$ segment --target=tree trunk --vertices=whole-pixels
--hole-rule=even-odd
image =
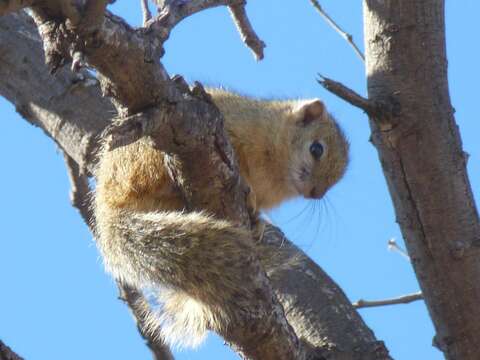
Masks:
[[[373,143],[377,149],[394,205],[397,219],[403,235],[431,317],[438,332],[433,343],[444,352],[447,359],[480,360],[480,308],[478,304],[480,297],[480,225],[466,170],[467,157],[463,150],[448,91],[443,0],[364,0],[365,41],[369,99],[379,111],[370,116]]]

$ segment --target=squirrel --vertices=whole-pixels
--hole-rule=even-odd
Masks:
[[[255,294],[245,283],[240,264],[255,252],[255,236],[251,231],[201,212],[184,213],[182,200],[164,166],[164,153],[151,147],[144,138],[133,143],[110,151],[103,149],[100,155],[96,171],[96,192],[94,205],[97,243],[107,270],[118,280],[140,289],[153,289],[163,305],[160,316],[150,321],[159,324],[160,336],[167,342],[190,346],[198,345],[203,339],[207,330],[219,331],[226,328],[238,309],[250,301],[255,303]],[[301,196],[310,199],[318,199],[344,176],[348,160],[348,143],[341,129],[320,100],[261,100],[240,95],[220,89],[207,89],[225,119],[225,129],[234,149],[239,165],[240,174],[251,188],[255,209],[262,210],[273,208],[290,197]]]

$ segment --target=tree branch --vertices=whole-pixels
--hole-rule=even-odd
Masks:
[[[389,305],[404,304],[410,303],[418,300],[422,300],[423,296],[421,292],[416,293],[402,296],[395,298],[380,300],[370,301],[361,299],[356,302],[352,304],[354,308],[359,309],[359,308],[376,307]]]
[[[71,188],[70,194],[70,198],[72,206],[78,209],[85,223],[93,230],[93,217],[91,203],[91,192],[88,181],[88,178],[75,161],[66,153],[64,153],[64,157]]]
[[[180,145],[166,155],[165,163],[185,201],[185,207],[189,210],[206,210],[212,214],[250,228],[250,215],[247,209],[247,187],[240,177],[238,168],[231,145],[224,131],[222,115],[200,86],[196,86],[191,92],[181,93],[168,77],[156,79],[156,87],[164,90],[152,101],[152,94],[141,100],[143,94],[114,94],[119,111],[137,113],[139,103],[152,106],[156,119],[174,129],[175,142]],[[255,253],[245,255],[248,260],[241,264],[244,268],[243,284],[237,284],[256,296],[255,302],[244,303],[245,307],[229,318],[229,328],[220,328],[219,333],[240,355],[254,359],[305,359],[306,349],[302,346],[288,322]],[[55,50],[62,59],[70,56],[67,50],[81,45],[89,63],[101,74],[109,85],[118,89],[117,81],[123,86],[135,66],[149,67],[143,64],[145,54],[141,54],[142,64],[137,64],[139,54],[135,52],[145,44],[144,39],[139,39],[140,47],[134,38],[135,31],[124,26],[115,26],[121,21],[112,21],[114,34],[108,33],[105,24],[109,23],[107,19],[93,31],[80,27],[70,29],[56,18],[43,18],[50,12],[35,8],[33,12],[46,48]],[[157,62],[151,64],[151,72],[166,75],[162,65]],[[162,139],[163,127],[158,127],[158,134],[152,134],[151,139]],[[124,60],[131,57],[138,57],[131,63]],[[205,169],[209,169],[209,175],[205,177]],[[118,43],[122,37],[126,42]],[[121,69],[125,74],[117,74]],[[121,59],[111,57],[120,55]],[[252,339],[263,339],[256,342]]]
[[[84,149],[88,149],[86,169],[93,170],[95,158],[93,154],[98,146],[96,134],[101,133],[106,128],[108,121],[115,113],[111,103],[100,95],[98,83],[86,74],[79,80],[79,74],[72,74],[68,68],[61,69],[52,77],[41,59],[41,44],[30,21],[23,15],[10,15],[0,19],[0,60],[5,66],[0,67],[0,93],[15,104],[27,120],[41,127],[51,137],[73,158],[79,163],[84,157]],[[261,246],[259,253],[278,297],[287,311],[287,317],[297,333],[310,344],[331,353],[340,352],[347,354],[343,359],[367,360],[378,359],[390,359],[382,343],[376,341],[374,336],[352,307],[349,301],[335,283],[315,264],[296,248],[277,230],[267,231],[264,237],[265,244]],[[288,249],[289,261],[283,256],[279,249]],[[263,259],[275,259],[269,263]]]
[[[377,106],[370,101],[344,85],[339,82],[333,80],[318,74],[319,78],[317,82],[330,92],[336,95],[352,105],[359,108],[365,112],[370,115],[375,115],[378,111]]]
[[[95,31],[89,31],[77,33],[77,29],[68,28],[56,19],[46,21],[40,9],[36,9],[33,13],[42,38],[48,65],[49,64],[55,71],[65,59],[69,60],[72,53],[79,52],[85,54],[86,61],[97,70],[103,94],[113,97],[117,108],[120,113],[134,113],[155,104],[160,98],[173,102],[177,101],[180,95],[168,81],[168,75],[163,67],[158,61],[151,43],[140,31],[135,31],[121,19],[107,12],[102,22]]]
[[[317,0],[310,0],[311,4],[324,19],[340,36],[344,38],[353,49],[358,57],[365,63],[365,58],[363,54],[358,47],[354,41],[352,35],[344,31],[325,11]]]
[[[155,360],[174,360],[173,356],[168,347],[162,340],[146,330],[148,326],[146,316],[150,308],[148,303],[141,293],[119,282],[117,282],[121,298],[129,307],[137,324],[138,331],[151,351]],[[92,211],[91,194],[87,176],[82,173],[77,163],[66,153],[64,153],[66,165],[71,187],[71,201],[73,206],[78,209],[84,221],[87,225],[92,233],[94,233],[94,219]]]
[[[243,42],[252,50],[258,60],[263,59],[263,50],[266,45],[258,36],[255,32],[246,14],[245,8],[246,0],[192,0],[188,1],[182,0],[169,1],[160,9],[162,9],[156,17],[148,23],[147,27],[149,31],[153,33],[158,42],[161,46],[168,38],[173,28],[181,21],[187,17],[206,9],[221,6],[228,6]]]
[[[239,32],[243,42],[250,48],[255,55],[256,60],[262,60],[264,57],[264,52],[265,44],[258,36],[254,30],[247,16],[245,8],[245,3],[241,4],[231,5],[229,7],[230,12]]]
[[[437,333],[435,340],[447,359],[480,359],[480,308],[478,304],[480,289],[480,222],[468,175],[461,139],[449,96],[445,34],[445,0],[424,0],[420,2],[364,0],[364,18],[369,100],[378,103],[389,97],[394,110],[387,117],[381,114],[370,122],[372,135],[371,140],[376,147],[394,206],[397,219],[428,309]]]
[[[152,18],[152,14],[151,14],[148,3],[148,0],[141,0],[141,4],[143,17],[143,26],[146,26],[147,22]]]
[[[150,305],[143,295],[137,290],[126,285],[118,283],[119,290],[120,294],[119,297],[130,309],[136,321],[138,330],[141,335],[154,356],[154,360],[174,360],[174,357],[167,344],[164,343],[160,337],[153,333],[148,331],[149,326],[148,323],[148,315],[150,311]]]

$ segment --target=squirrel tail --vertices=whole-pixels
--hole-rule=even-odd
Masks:
[[[136,212],[125,210],[97,209],[97,241],[107,269],[120,281],[140,289],[149,289],[153,290],[161,305],[157,314],[148,315],[152,331],[160,334],[165,341],[172,344],[191,346],[198,345],[204,339],[206,330],[220,331],[228,326],[228,319],[233,319],[238,311],[255,302],[255,289],[249,276],[252,266],[259,266],[250,232],[226,221],[220,220],[201,212],[186,213],[182,212]]]

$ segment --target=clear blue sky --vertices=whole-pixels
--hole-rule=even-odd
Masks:
[[[267,45],[265,61],[257,63],[241,42],[225,8],[205,12],[187,20],[176,29],[168,43],[164,61],[169,72],[184,74],[189,81],[199,80],[210,85],[220,84],[255,96],[322,98],[343,126],[351,142],[352,161],[345,179],[328,194],[327,199],[314,206],[303,200],[295,200],[269,213],[270,218],[278,225],[340,284],[352,300],[387,298],[417,291],[418,285],[409,263],[398,254],[387,251],[387,240],[392,237],[402,241],[375,149],[368,141],[369,133],[366,115],[326,92],[314,82],[317,71],[340,81],[365,94],[364,66],[347,45],[313,10],[308,1],[251,0],[247,7],[253,24]],[[97,359],[147,359],[151,356],[138,335],[127,308],[118,300],[115,285],[104,271],[92,237],[68,201],[69,186],[62,157],[51,140],[21,119],[10,104],[0,98],[1,122],[0,159],[4,176],[0,178],[1,215],[0,276],[3,291],[0,302],[0,338],[28,360]],[[461,2],[447,1],[447,33],[451,95],[466,152],[470,153],[469,172],[475,196],[480,188],[479,163],[480,152],[478,110],[479,59],[478,24],[480,1],[465,0]],[[379,338],[385,341],[395,359],[442,359],[441,354],[431,346],[434,331],[423,302],[413,304],[363,310],[361,314]],[[351,32],[363,49],[361,1],[325,1],[321,3],[338,22]],[[238,358],[212,334],[199,350],[175,352],[177,359],[234,359]],[[138,1],[118,0],[111,9],[135,25],[141,21]]]

